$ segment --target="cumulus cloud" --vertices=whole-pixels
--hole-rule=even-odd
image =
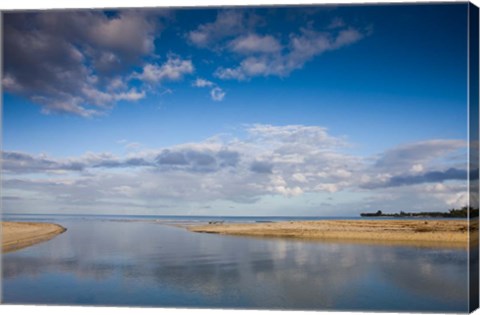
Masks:
[[[314,58],[328,51],[336,50],[354,43],[363,38],[366,35],[358,29],[350,28],[328,32],[320,32],[306,28],[302,28],[299,33],[290,35],[289,42],[287,46],[282,49],[278,41],[270,36],[261,37],[257,35],[250,35],[238,38],[232,42],[231,46],[233,51],[242,53],[248,56],[239,63],[238,67],[221,67],[216,70],[215,75],[222,79],[227,79],[244,80],[252,77],[261,76],[277,76],[284,77],[289,75],[292,71],[303,68],[306,63]]]
[[[145,58],[154,54],[154,41],[160,30],[160,22],[167,13],[163,11],[149,12],[131,10],[119,11],[112,14],[94,10],[78,12],[9,13],[4,16],[5,25],[4,33],[5,53],[3,83],[5,91],[21,95],[41,106],[43,113],[68,113],[87,117],[104,113],[120,101],[134,102],[146,97],[145,87],[129,87],[129,80],[136,77],[150,84],[159,82],[180,80],[185,75],[194,71],[192,62],[173,55],[169,56],[164,64],[148,63],[142,66],[142,73],[132,73],[132,68],[142,65]]]
[[[315,151],[319,151],[323,149],[328,149],[342,147],[347,145],[347,142],[341,137],[334,137],[329,134],[327,128],[318,126],[293,125],[279,126],[264,124],[254,124],[246,127],[249,133],[263,141],[275,143],[275,142],[279,144],[279,148],[282,152],[294,154],[296,151],[292,146],[304,147],[307,146]]]
[[[164,64],[146,64],[143,68],[141,73],[134,74],[133,77],[145,82],[152,83],[160,83],[167,80],[170,81],[176,81],[182,79],[186,74],[190,74],[194,72],[194,68],[193,64],[191,60],[184,60],[177,56],[169,56],[167,60]]]
[[[457,160],[450,160],[451,149],[436,154],[436,160],[426,163],[423,157],[424,147],[417,142],[392,148],[377,156],[364,157],[348,153],[351,146],[343,137],[331,135],[326,128],[318,126],[290,125],[282,126],[256,124],[244,126],[246,135],[242,139],[225,135],[212,137],[200,142],[186,143],[162,148],[128,151],[123,157],[107,153],[87,153],[78,157],[56,158],[45,155],[32,155],[20,152],[3,152],[4,193],[9,196],[39,196],[43,198],[61,196],[66,204],[96,201],[107,205],[109,201],[157,204],[173,203],[178,205],[197,204],[227,201],[246,204],[254,203],[267,196],[278,198],[323,198],[323,204],[328,196],[341,196],[337,203],[348,203],[355,195],[355,205],[364,209],[389,208],[393,205],[414,210],[424,210],[428,205],[428,199],[439,211],[448,206],[462,206],[467,193],[465,168],[457,168]],[[389,161],[391,170],[383,169],[382,163],[387,163],[386,157],[399,158],[394,152],[400,152],[406,149],[410,153],[397,161],[403,166],[416,165],[420,159],[424,164],[423,169],[411,172],[409,167],[402,170]],[[449,147],[453,145],[460,152],[463,148],[453,140],[432,140],[421,143]],[[411,161],[404,162],[408,155]],[[10,199],[9,204],[17,202]]]
[[[179,170],[193,172],[215,172],[225,167],[235,167],[238,163],[240,154],[235,151],[231,151],[227,149],[222,149],[214,150],[206,148],[196,148],[187,146],[183,148],[164,149],[155,159],[158,166],[164,170]]]
[[[137,199],[148,194],[148,198],[153,198],[160,193],[163,198],[172,198],[194,200],[234,200],[240,202],[252,202],[266,194],[289,196],[297,196],[309,191],[318,191],[322,188],[315,188],[319,181],[326,182],[335,180],[335,170],[348,164],[352,168],[357,168],[355,158],[347,155],[333,153],[339,146],[343,146],[343,141],[328,134],[324,127],[294,125],[289,126],[253,125],[246,126],[247,138],[242,140],[234,138],[215,137],[198,143],[189,143],[156,150],[142,150],[130,152],[125,158],[106,153],[99,154],[89,153],[75,158],[57,159],[45,156],[36,156],[15,152],[5,152],[3,159],[5,173],[12,177],[43,173],[52,176],[66,176],[75,178],[69,187],[74,187],[78,181],[77,174],[90,180],[99,181],[94,187],[102,186],[105,191],[109,185],[118,185],[127,186],[137,193]],[[119,179],[108,183],[103,181],[113,176]],[[311,179],[312,183],[297,180],[302,177]],[[136,182],[135,178],[142,178],[141,184]],[[31,184],[31,179],[21,179]],[[316,176],[323,171],[323,177]],[[126,171],[119,173],[122,168]]]
[[[363,187],[368,188],[380,188],[401,186],[408,185],[413,185],[425,183],[440,183],[449,180],[467,180],[467,170],[456,169],[454,168],[450,168],[443,171],[432,171],[417,175],[401,175],[388,177],[385,181],[379,181],[368,183],[363,185]]]
[[[61,174],[69,171],[82,172],[92,168],[119,168],[145,166],[153,166],[154,162],[144,158],[143,155],[121,158],[108,153],[87,153],[81,156],[62,159],[56,159],[43,154],[37,155],[33,155],[22,152],[4,151],[2,154],[2,170],[8,174],[35,174],[46,173]]]
[[[212,82],[201,78],[197,78],[193,83],[192,86],[197,87],[211,87],[216,85]]]
[[[275,76],[286,77],[293,71],[301,68],[310,60],[326,52],[336,50],[357,42],[367,35],[367,31],[349,26],[342,19],[336,19],[322,30],[317,30],[312,27],[313,22],[306,23],[307,27],[300,28],[296,33],[283,34],[279,33],[267,34],[260,32],[259,28],[263,25],[261,19],[253,13],[248,11],[236,10],[238,11],[219,11],[215,21],[199,25],[196,29],[189,32],[186,36],[192,44],[200,48],[213,49],[217,51],[229,52],[241,60],[238,66],[219,66],[214,74],[221,79],[247,80],[252,77],[261,76]]]
[[[375,167],[381,170],[387,170],[391,172],[411,170],[416,171],[423,170],[424,166],[435,161],[437,159],[441,157],[450,157],[451,159],[456,158],[458,162],[465,165],[461,165],[466,168],[467,157],[466,152],[467,142],[462,140],[434,139],[432,140],[422,141],[398,146],[392,149],[390,149],[381,154],[375,164]],[[464,149],[463,153],[459,154],[459,149]]]
[[[344,20],[338,17],[337,17],[333,19],[328,26],[328,29],[333,29],[342,28],[346,26]]]
[[[210,93],[212,100],[217,101],[222,101],[224,98],[226,94],[221,88],[217,87],[214,87],[210,92]]]
[[[19,94],[40,105],[44,113],[60,112],[88,116],[98,114],[113,106],[117,100],[134,101],[145,97],[145,92],[129,88],[122,82],[128,74],[130,67],[139,64],[144,56],[152,53],[154,48],[154,34],[159,30],[157,20],[138,11],[121,11],[109,16],[100,11],[82,11],[80,12],[54,12],[8,13],[4,15],[4,75],[2,82],[6,91]]]
[[[32,173],[50,171],[68,170],[71,171],[79,171],[83,170],[85,166],[82,162],[69,160],[58,161],[43,155],[35,156],[20,152],[2,152],[2,170],[4,171],[18,173]]]
[[[230,42],[228,45],[230,50],[234,52],[242,54],[263,53],[278,53],[282,49],[281,45],[275,37],[268,35],[263,36],[256,34],[249,34],[247,35],[238,37]]]
[[[119,101],[134,102],[143,99],[153,87],[167,81],[178,81],[196,71],[192,60],[171,54],[161,63],[155,47],[155,41],[161,33],[163,25],[169,14],[167,10],[146,11],[124,10],[109,12],[92,10],[76,12],[48,12],[6,13],[4,19],[4,74],[2,81],[5,91],[20,95],[41,106],[42,113],[67,113],[87,117],[107,113]],[[263,27],[265,21],[251,10],[219,10],[215,20],[200,25],[185,34],[188,41],[193,46],[232,54],[229,58],[239,65],[216,67],[214,75],[221,79],[245,80],[257,76],[288,76],[292,71],[302,68],[306,62],[326,51],[338,49],[361,39],[364,35],[363,31],[337,23],[336,28],[329,28],[325,31],[315,31],[309,27],[292,34],[267,34],[260,32],[259,27]],[[199,78],[193,86],[208,88],[212,101],[223,101],[227,92],[214,82]],[[141,80],[140,84],[132,85],[130,81],[136,79]]]
[[[225,98],[226,94],[226,92],[215,83],[201,78],[197,78],[193,83],[192,86],[202,88],[207,88],[205,87],[211,88],[210,91],[210,96],[213,101],[221,101]]]
[[[187,37],[191,43],[199,47],[213,47],[220,41],[226,38],[230,38],[236,35],[242,34],[248,26],[249,23],[248,18],[243,11],[237,10],[220,10],[214,22],[199,25],[197,29],[190,31],[187,35]]]

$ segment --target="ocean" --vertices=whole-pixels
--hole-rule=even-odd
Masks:
[[[297,220],[322,220],[335,218],[309,217],[223,217],[44,215],[4,215],[3,220],[28,221],[44,221],[58,223],[67,228],[66,232],[49,241],[3,255],[3,303],[13,304],[98,305],[217,308],[312,310],[333,310],[466,312],[468,291],[467,249],[356,244],[287,239],[269,239],[196,233],[170,224],[215,221],[243,222]]]

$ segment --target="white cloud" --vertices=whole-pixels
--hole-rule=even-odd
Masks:
[[[58,99],[50,100],[49,98],[41,96],[32,96],[31,99],[34,103],[42,104],[41,113],[46,114],[63,113],[72,114],[87,118],[100,115],[102,111],[95,109],[87,108],[84,104],[84,100],[80,97],[75,97],[67,98],[63,100],[56,100]],[[48,105],[43,106],[48,103]]]
[[[197,29],[190,31],[187,35],[187,37],[192,44],[201,47],[206,47],[213,48],[217,42],[230,37],[243,33],[246,27],[247,19],[243,12],[236,10],[219,11],[219,12],[214,22],[199,25]]]
[[[424,169],[424,168],[422,164],[415,164],[410,168],[411,172],[416,173],[420,173],[425,170]]]
[[[146,96],[146,91],[138,91],[135,87],[128,90],[112,91],[108,91],[104,92],[100,90],[93,88],[90,86],[85,86],[82,90],[85,100],[91,104],[101,107],[107,108],[114,102],[123,100],[128,101],[138,101]]]
[[[246,80],[247,76],[241,68],[224,68],[220,67],[215,71],[214,75],[219,78],[225,80],[234,79],[239,81]]]
[[[357,29],[350,28],[345,30],[340,31],[340,32],[333,42],[331,48],[328,50],[332,50],[341,48],[341,47],[349,45],[358,41],[364,37],[364,34],[360,33]]]
[[[193,73],[194,67],[191,60],[184,60],[177,56],[169,56],[167,60],[164,64],[160,65],[156,64],[148,64],[144,66],[141,73],[134,75],[134,77],[146,82],[153,83],[159,83],[167,80],[174,81],[182,79],[184,75]]]
[[[214,87],[210,92],[210,93],[212,100],[217,101],[222,101],[224,98],[226,94],[221,88],[217,87]]]
[[[252,77],[263,76],[277,76],[284,77],[289,75],[292,71],[303,68],[306,63],[314,58],[328,51],[332,51],[357,42],[365,36],[361,31],[351,28],[335,31],[330,33],[326,32],[318,32],[310,29],[302,28],[300,33],[290,35],[288,46],[282,49],[279,41],[270,36],[261,37],[258,35],[252,34],[235,39],[230,46],[232,50],[248,55],[240,63],[237,67],[221,67],[216,70],[215,75],[221,79],[227,79],[244,80]]]
[[[456,167],[466,167],[466,152],[467,142],[463,140],[435,139],[431,140],[423,141],[401,145],[386,151],[380,155],[375,165],[377,169],[388,170],[391,172],[405,172],[406,170],[410,170],[414,171],[427,167],[430,163],[434,163],[436,159],[441,158],[449,157],[457,160],[453,162],[456,162],[460,164]]]
[[[192,86],[197,87],[211,87],[215,85],[213,82],[200,78],[198,78],[193,82]]]
[[[298,182],[304,183],[307,182],[307,178],[304,174],[298,173],[296,173],[292,175],[293,180],[297,181]]]
[[[336,174],[334,175],[340,178],[348,178],[352,176],[352,172],[349,171],[344,169],[337,169],[334,174]]]
[[[121,100],[136,101],[141,99],[145,97],[146,95],[145,91],[138,91],[134,88],[132,88],[126,92],[122,92],[115,95],[114,96],[115,100]]]
[[[328,27],[328,29],[335,29],[345,27],[346,24],[345,23],[343,19],[337,17],[332,20]]]
[[[278,53],[283,48],[275,37],[268,35],[262,36],[255,34],[249,34],[247,35],[238,37],[231,41],[228,45],[230,50],[234,52],[242,54],[261,53]]]
[[[426,192],[430,193],[434,192],[433,193],[443,192],[447,191],[447,187],[446,185],[441,183],[437,183],[437,184],[426,185],[424,189]]]
[[[6,13],[4,19],[4,41],[5,45],[4,76],[2,83],[6,91],[18,94],[41,106],[43,113],[67,113],[86,117],[102,114],[114,106],[117,100],[135,101],[143,97],[145,92],[130,90],[125,81],[130,75],[131,68],[140,64],[143,57],[152,53],[154,48],[154,41],[160,19],[152,17],[139,11],[120,11],[114,16],[109,16],[99,11],[65,12],[44,12]]]
[[[88,27],[87,23],[92,21],[77,21],[87,28],[87,35],[91,41],[100,47],[106,48],[114,56],[125,54],[128,58],[134,58],[138,55],[145,55],[153,52],[154,48],[154,34],[155,26],[151,20],[146,18],[140,11],[126,11],[118,18],[114,18],[108,19],[103,17],[101,21]]]
[[[207,87],[211,88],[210,92],[210,96],[213,101],[223,101],[226,95],[226,92],[215,83],[201,78],[197,78],[193,83],[192,86],[202,88]]]
[[[468,186],[466,181],[456,181],[454,182],[450,182],[427,184],[421,185],[390,188],[385,189],[384,193],[390,195],[390,204],[394,205],[397,209],[402,210],[406,209],[424,211],[445,211],[451,208],[459,208],[468,205]]]
[[[37,181],[7,182],[8,187],[17,189],[24,184],[25,189],[51,194],[61,193],[77,200],[82,197],[77,195],[89,189],[97,189],[96,193],[92,195],[102,199],[103,192],[109,192],[109,198],[116,192],[125,192],[130,186],[129,193],[136,198],[159,199],[172,199],[185,201],[230,200],[237,202],[252,202],[264,195],[299,196],[307,192],[313,192],[319,180],[333,180],[335,165],[346,163],[354,167],[355,163],[350,156],[340,155],[331,160],[328,152],[320,152],[327,149],[334,150],[343,142],[327,134],[324,128],[312,126],[285,126],[256,125],[247,127],[248,137],[242,141],[234,138],[216,137],[197,143],[189,143],[156,150],[130,150],[128,156],[120,157],[109,154],[96,154],[90,153],[76,158],[62,159],[34,156],[15,152],[4,155],[4,168],[7,175],[16,178],[21,178],[30,174],[43,173],[49,176],[56,176],[53,172],[59,170],[66,171],[65,178],[74,178],[68,187],[63,185],[53,187],[47,182]],[[293,152],[306,162],[304,163],[291,163]],[[328,175],[321,179],[312,175],[322,170]],[[91,186],[85,187],[85,179],[92,181]],[[42,189],[43,185],[48,185],[48,189]],[[312,183],[304,179],[312,178]],[[121,173],[121,169],[130,171]]]
[[[3,78],[1,82],[4,89],[7,91],[16,92],[14,93],[20,92],[24,89],[23,88],[17,81],[13,76],[13,75],[9,73],[5,73]]]
[[[315,186],[315,190],[318,191],[325,191],[330,193],[334,193],[338,191],[339,189],[338,185],[331,183],[322,183]]]
[[[256,124],[247,126],[248,132],[254,136],[265,141],[279,144],[281,152],[287,154],[297,153],[296,147],[307,147],[317,152],[321,151],[323,149],[329,149],[335,147],[343,147],[347,145],[346,141],[341,137],[334,137],[328,134],[327,128],[318,126],[293,125],[279,126],[265,124]]]
[[[137,204],[174,204],[188,208],[192,204],[224,202],[250,204],[272,197],[315,199],[327,202],[329,197],[338,196],[336,206],[348,211],[388,209],[397,210],[445,210],[449,207],[462,206],[467,192],[466,180],[458,176],[466,171],[451,169],[456,162],[449,159],[449,150],[438,153],[436,163],[424,164],[423,172],[408,174],[410,168],[401,169],[392,166],[391,170],[380,170],[370,157],[357,156],[346,152],[351,146],[343,138],[329,134],[326,128],[315,126],[294,125],[280,126],[256,124],[244,127],[247,135],[241,139],[224,135],[212,137],[200,142],[188,143],[156,149],[146,149],[136,144],[122,156],[105,153],[87,153],[79,157],[57,158],[44,155],[31,155],[20,152],[3,152],[4,193],[11,196],[37,195],[52,199],[62,196],[55,204],[66,207],[73,204],[86,206],[92,203],[106,204],[110,201],[119,202],[133,202]],[[397,152],[409,147],[410,156],[416,157],[424,154],[411,152],[412,148],[423,153],[424,147],[414,143],[390,149],[380,159],[385,158],[388,152]],[[355,199],[355,209],[348,208],[346,204]],[[435,140],[434,143],[450,143],[449,140]],[[9,204],[14,204],[15,200],[9,200]]]
[[[275,186],[270,189],[273,192],[280,194],[284,196],[291,197],[299,196],[303,194],[303,190],[300,187],[296,186],[292,188],[287,187],[283,186]]]
[[[110,91],[125,90],[129,87],[128,86],[123,77],[117,76],[115,76],[117,77],[113,77],[107,85],[107,89]]]
[[[199,47],[221,51],[226,50],[244,56],[237,67],[218,67],[214,74],[221,79],[247,80],[252,77],[261,76],[278,76],[283,77],[287,76],[293,71],[302,68],[306,62],[325,52],[336,50],[354,43],[362,39],[367,34],[359,29],[347,26],[343,20],[335,19],[324,31],[316,31],[311,28],[312,23],[308,23],[309,27],[300,29],[297,33],[285,34],[259,34],[256,29],[261,23],[259,18],[254,15],[239,11],[220,11],[215,21],[200,25],[194,30],[188,33],[187,36],[191,43]]]

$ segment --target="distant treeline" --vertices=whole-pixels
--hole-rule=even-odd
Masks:
[[[467,218],[470,210],[470,217],[478,217],[479,213],[479,209],[475,209],[470,207],[463,207],[460,209],[451,209],[447,212],[406,212],[402,211],[399,213],[383,213],[380,209],[376,212],[372,213],[361,213],[360,215],[363,217],[430,217],[453,218]]]

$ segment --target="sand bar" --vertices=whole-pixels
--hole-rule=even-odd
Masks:
[[[59,234],[63,233],[66,229],[59,225],[50,223],[30,222],[1,222],[2,234],[1,233],[2,244],[2,252],[4,253],[16,250],[42,242],[49,240]]]
[[[422,246],[463,247],[468,246],[468,220],[342,220],[324,220],[322,221],[295,221],[266,223],[228,224],[212,224],[197,226],[188,226],[187,229],[194,232],[212,233],[260,237],[278,237],[307,239],[328,241],[393,244],[406,244]],[[476,233],[478,226],[470,228]]]

